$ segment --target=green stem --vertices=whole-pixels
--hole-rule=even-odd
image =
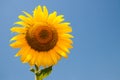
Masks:
[[[43,80],[41,79],[40,79],[38,75],[35,75],[35,80]]]
[[[35,70],[36,68],[35,73],[36,71],[35,76],[35,80],[43,80],[38,77],[41,76],[37,74],[39,74],[39,66],[38,68],[36,64],[35,66]]]

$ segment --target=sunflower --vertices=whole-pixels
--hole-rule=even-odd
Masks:
[[[12,38],[11,37],[11,41],[15,41],[11,43],[10,46],[14,48],[19,48],[21,49],[17,52],[16,56],[20,56],[21,62],[26,63],[28,62],[30,66],[37,65],[38,67],[42,66],[46,67],[47,66],[51,66],[56,64],[62,57],[66,58],[68,57],[68,53],[70,53],[69,49],[73,48],[72,47],[72,43],[74,42],[70,39],[74,37],[69,33],[72,32],[72,29],[69,24],[71,23],[67,22],[63,22],[64,20],[63,15],[57,15],[57,12],[55,11],[50,14],[48,14],[48,10],[47,10],[46,6],[43,6],[43,7],[39,5],[39,6],[35,8],[32,15],[24,11],[23,12],[24,14],[18,16],[18,18],[21,20],[17,22],[15,22],[15,26],[10,29],[12,30],[10,31],[18,33]]]

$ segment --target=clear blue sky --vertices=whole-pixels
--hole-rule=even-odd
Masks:
[[[0,0],[0,53],[0,80],[34,80],[34,74],[29,71],[29,67],[30,68],[28,64],[22,64],[20,61],[19,56],[18,58],[14,58],[15,53],[16,55],[17,49],[12,49],[9,45],[9,39],[13,36],[13,32],[12,34],[9,29],[12,27],[14,22],[18,20],[18,15],[22,14],[23,9],[31,14],[33,10],[36,6],[41,5],[46,5],[48,8],[50,13],[51,12],[55,10],[60,14],[64,14],[65,18],[65,21],[70,21],[73,29],[73,33],[72,34],[76,37],[73,39],[74,43],[74,48],[72,49],[68,59],[62,59],[57,65],[53,67],[53,71],[51,75],[47,78],[44,80],[120,80],[120,0]]]

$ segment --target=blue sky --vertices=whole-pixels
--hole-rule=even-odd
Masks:
[[[120,0],[1,0],[0,3],[0,28],[1,26],[0,33],[0,45],[1,43],[0,50],[0,80],[34,80],[34,74],[29,71],[29,67],[30,68],[28,64],[22,64],[20,61],[19,57],[17,58],[14,57],[18,49],[13,49],[8,45],[10,44],[9,40],[14,34],[10,32],[10,28],[12,27],[14,22],[18,20],[18,15],[22,14],[22,11],[26,11],[30,13],[32,13],[33,10],[36,6],[41,5],[46,5],[49,10],[49,12],[51,12],[55,10],[60,14],[64,14],[65,18],[65,21],[70,21],[73,29],[73,30],[72,34],[76,37],[73,39],[74,43],[73,46],[75,47],[72,49],[68,59],[62,59],[57,65],[53,67],[53,71],[49,77],[44,80],[120,80]]]

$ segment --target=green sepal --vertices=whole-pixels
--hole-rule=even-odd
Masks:
[[[49,77],[49,75],[52,71],[52,66],[49,67],[41,70],[39,74],[36,74],[36,75],[39,79],[40,80],[41,80],[47,77],[48,75]]]
[[[30,71],[34,73],[35,73],[35,69],[31,68]]]

